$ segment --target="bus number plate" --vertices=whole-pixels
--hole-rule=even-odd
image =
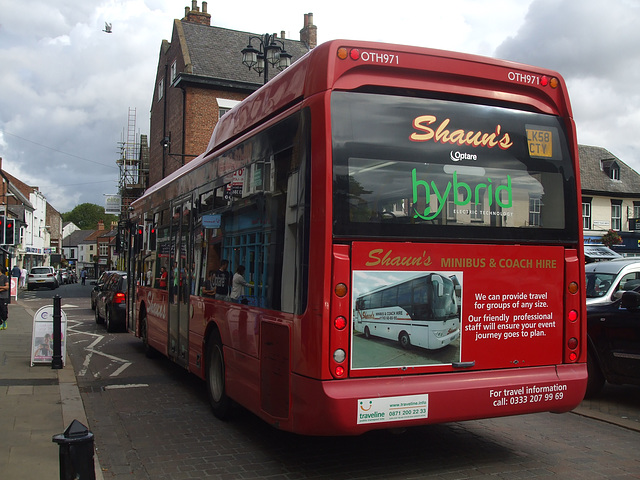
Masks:
[[[553,157],[552,144],[552,132],[545,130],[527,129],[527,136],[529,152],[530,156],[537,157]]]

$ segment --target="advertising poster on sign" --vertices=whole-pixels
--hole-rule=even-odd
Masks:
[[[372,243],[355,242],[353,248],[352,307],[352,371],[377,369],[382,375],[385,369],[411,368],[415,371],[453,371],[459,369],[489,369],[561,363],[562,317],[563,247],[473,245]]]
[[[31,361],[31,365],[43,363],[51,363],[53,356],[53,306],[44,306],[37,311],[33,320]],[[65,312],[61,310],[61,347],[62,361],[64,365],[66,354],[66,334],[67,318]]]
[[[18,290],[18,286],[19,278],[17,277],[11,277],[10,280],[10,296],[14,297],[17,301]]]

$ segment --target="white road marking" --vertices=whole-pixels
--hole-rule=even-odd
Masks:
[[[147,384],[128,384],[126,385],[108,385],[104,387],[103,386],[104,390],[127,389],[128,388],[141,388],[150,386]]]
[[[113,378],[118,376],[131,365],[131,362],[121,358],[103,352],[96,348],[104,338],[104,335],[81,331],[74,329],[82,322],[74,322],[67,320],[67,334],[78,334],[87,335],[95,337],[95,340],[90,344],[83,348],[87,353],[83,362],[83,367],[78,374],[78,376],[85,376],[89,367],[92,358],[94,354],[107,358],[111,361],[122,364],[114,372],[109,375]]]

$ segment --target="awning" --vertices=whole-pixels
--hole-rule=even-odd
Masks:
[[[585,256],[588,262],[611,260],[616,258],[620,258],[623,256],[603,245],[585,245],[584,248]]]

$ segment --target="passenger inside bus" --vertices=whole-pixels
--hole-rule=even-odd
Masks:
[[[209,297],[215,297],[216,290],[214,278],[216,270],[211,270],[207,279],[204,283],[202,290],[202,295]]]

